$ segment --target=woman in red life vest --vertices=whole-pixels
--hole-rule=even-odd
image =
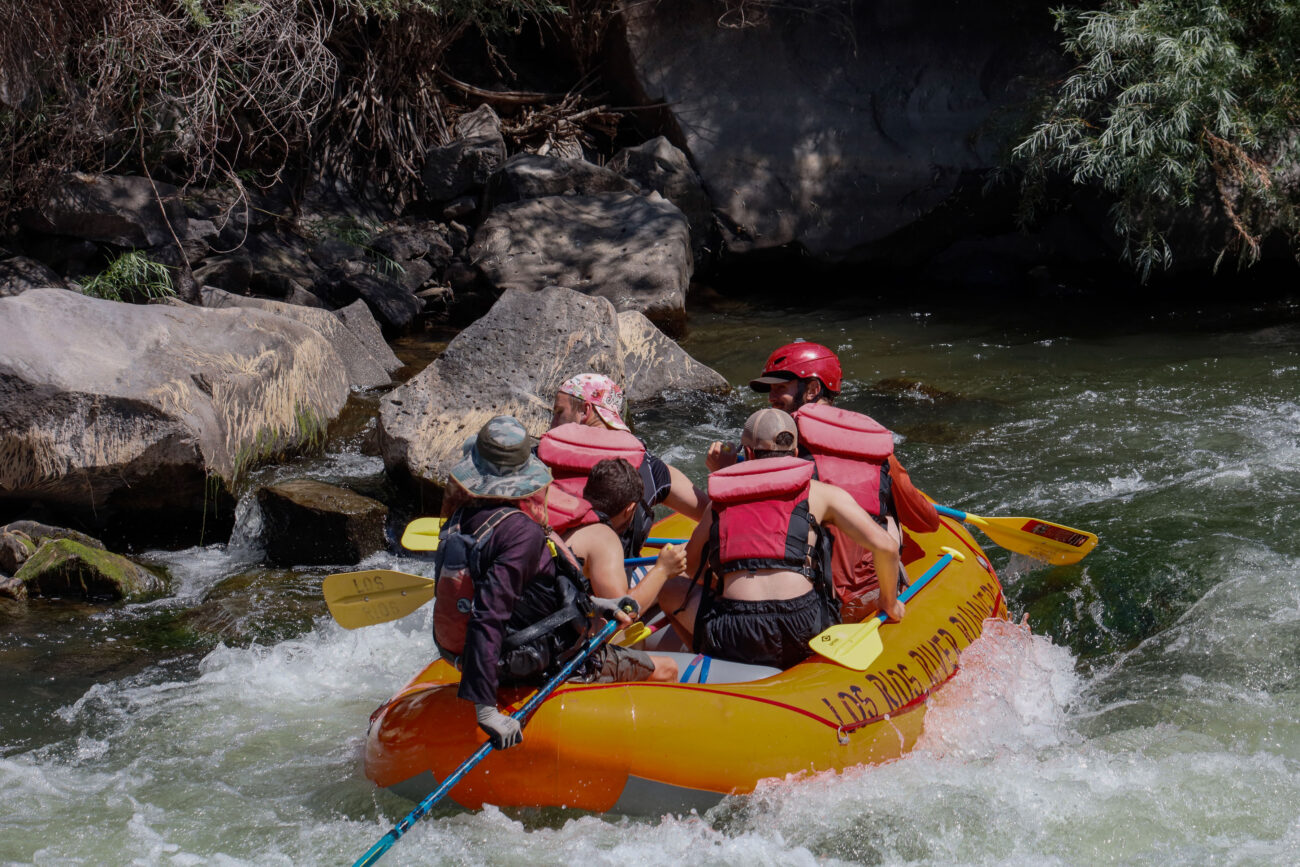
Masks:
[[[698,583],[674,581],[665,586],[659,601],[681,636],[695,651],[730,660],[788,668],[809,655],[808,641],[838,620],[838,604],[831,586],[822,528],[835,527],[870,552],[889,575],[898,575],[897,543],[843,489],[813,479],[814,465],[797,457],[798,432],[793,418],[783,411],[767,408],[750,416],[740,439],[748,460],[711,474],[708,489],[712,504],[687,543],[687,571],[704,579]],[[881,608],[892,621],[904,615],[895,581],[881,581]]]
[[[799,339],[772,352],[761,375],[750,383],[751,389],[768,395],[770,406],[793,414],[798,424],[803,451],[816,462],[818,478],[843,488],[902,544],[902,563],[910,563],[924,555],[922,550],[903,530],[920,533],[933,532],[939,528],[939,517],[932,504],[917,490],[893,452],[892,433],[870,417],[831,406],[841,390],[842,374],[839,358],[828,347]],[[861,548],[835,531],[833,572],[845,622],[859,622],[877,610],[878,584],[874,560]],[[705,460],[711,471],[735,461],[734,445],[713,443]]]

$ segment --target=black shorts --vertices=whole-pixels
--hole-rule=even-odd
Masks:
[[[825,600],[815,589],[799,597],[785,600],[746,601],[719,597],[706,601],[701,608],[695,634],[695,650],[722,659],[786,669],[802,661],[810,654],[809,641],[834,623]]]

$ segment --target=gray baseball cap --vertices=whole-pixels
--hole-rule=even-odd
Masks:
[[[474,497],[497,499],[522,499],[543,488],[553,480],[549,469],[532,454],[532,440],[519,420],[509,416],[497,416],[486,422],[475,437],[467,442],[465,448],[466,457],[452,469],[450,476]]]
[[[795,419],[783,411],[773,408],[766,408],[753,413],[747,420],[742,432],[742,445],[765,451],[794,451],[797,446],[798,431]],[[787,439],[786,445],[779,444],[778,439]],[[781,437],[786,433],[789,437]]]

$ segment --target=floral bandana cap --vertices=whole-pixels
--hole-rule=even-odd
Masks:
[[[622,388],[609,377],[598,373],[582,373],[568,379],[560,386],[559,391],[591,404],[605,424],[610,428],[625,431],[630,431],[620,416],[624,406],[624,396]]]

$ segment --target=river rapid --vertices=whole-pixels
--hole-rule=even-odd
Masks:
[[[869,314],[836,308],[805,314],[740,305],[693,312],[684,348],[738,385],[756,374],[771,348],[797,335],[829,344],[845,362],[844,406],[870,413],[897,431],[899,455],[916,483],[940,502],[984,516],[1031,515],[1096,532],[1102,544],[1077,566],[1046,568],[988,545],[1016,621],[989,629],[962,658],[962,672],[932,701],[921,745],[898,762],[817,777],[767,781],[753,796],[729,799],[706,815],[644,819],[532,812],[441,810],[415,825],[384,859],[391,864],[1194,864],[1290,864],[1300,856],[1300,553],[1294,530],[1300,520],[1300,308],[1287,303],[1170,313],[1133,311],[1124,322],[1083,301],[1063,299],[1010,315],[976,305]],[[323,569],[272,572],[260,566],[256,515],[246,508],[231,543],[146,555],[172,572],[173,596],[147,604],[87,611],[49,602],[0,615],[0,864],[335,864],[352,862],[413,806],[373,788],[360,771],[360,750],[369,712],[417,672],[431,654],[428,612],[348,633],[330,619],[318,597]],[[708,442],[731,437],[762,399],[743,389],[726,398],[692,398],[635,412],[638,431],[658,453],[699,480]],[[361,454],[359,435],[334,440],[326,456],[270,471],[382,487],[380,461]],[[417,570],[417,562],[385,553],[364,566]]]

